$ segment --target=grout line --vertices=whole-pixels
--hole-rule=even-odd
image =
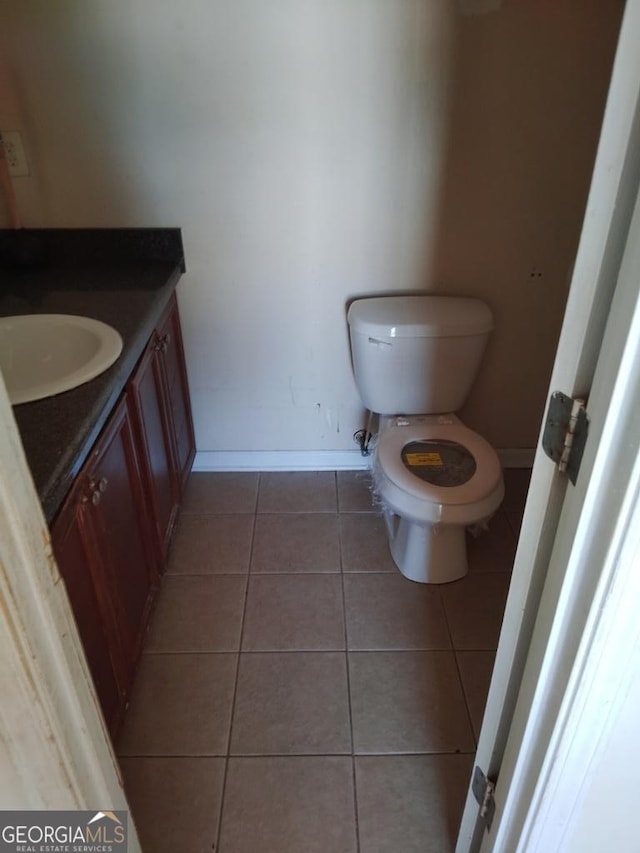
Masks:
[[[354,816],[356,843],[356,847],[357,853],[360,853],[361,848],[360,839],[359,813],[358,806],[357,786],[356,767],[356,757],[355,754],[351,756],[353,792]]]
[[[438,584],[436,587],[440,602],[442,611],[443,612],[451,646],[450,645],[451,651],[455,649],[449,618],[443,595],[442,594],[442,585]]]
[[[345,647],[333,647],[329,648],[319,648],[273,649],[269,648],[257,649],[245,648],[247,649],[238,648],[231,650],[152,650],[142,653],[149,656],[188,655],[194,656],[199,655],[229,655],[233,654],[254,655],[297,654],[339,654],[345,651]]]
[[[458,650],[454,650],[454,656],[455,664],[459,679],[468,719],[470,724],[473,740],[477,748],[478,741],[472,719],[469,700],[462,675],[458,658]]]
[[[163,577],[179,578],[184,577],[209,577],[213,578],[222,577],[247,577],[249,574],[256,577],[277,575],[286,576],[325,575],[334,575],[341,574],[340,569],[324,570],[312,569],[314,570],[290,571],[275,571],[239,572],[170,572],[166,572]],[[383,572],[365,572],[368,574],[381,573]]]
[[[318,758],[341,758],[349,761],[353,756],[348,752],[319,752],[308,753],[300,752],[292,753],[271,752],[267,753],[232,753],[227,757],[235,759],[254,759],[287,758],[309,759]]]
[[[221,571],[222,572],[200,571],[192,571],[186,572],[182,571],[178,572],[164,572],[163,580],[168,578],[173,579],[177,578],[198,577],[220,578],[241,577],[246,578],[248,575],[248,570],[245,572]]]
[[[211,847],[212,851],[219,852],[222,833],[222,823],[224,803],[224,798],[229,767],[229,757],[228,755],[224,757],[224,767],[222,784],[219,797],[217,829],[213,837]]]
[[[347,648],[343,647],[309,648],[270,648],[256,649],[248,648],[199,650],[181,649],[148,650],[142,653],[146,656],[180,656],[189,655],[193,656],[234,655],[242,654],[246,655],[307,654],[339,654],[347,652],[351,654],[381,654],[434,653],[443,654],[472,652],[477,653],[482,652],[496,654],[496,647],[474,647],[454,649],[450,647],[423,647],[391,648],[385,647],[364,649],[356,648]]]
[[[453,650],[451,646],[443,646],[439,645],[431,646],[419,646],[396,647],[391,647],[385,646],[361,648],[357,647],[351,647],[347,649],[351,653],[370,653],[374,654],[383,653],[399,653],[418,652],[422,653],[429,652],[450,652]]]
[[[337,510],[334,508],[327,509],[313,508],[305,510],[305,509],[288,509],[278,508],[280,509],[268,510],[263,510],[256,514],[260,516],[276,516],[281,515],[285,516],[306,515],[317,515],[324,516],[337,514]]]
[[[453,656],[456,670],[463,699],[467,717],[473,741],[477,745],[477,741],[473,724],[469,703],[465,689],[457,655],[457,650],[455,646],[451,629],[448,613],[445,604],[440,584],[438,590],[451,643],[451,649]]]
[[[194,656],[234,655],[238,655],[241,649],[237,648],[236,649],[202,650],[148,650],[143,652],[143,656],[153,656],[157,657],[164,656],[183,656],[187,655]]]
[[[439,653],[486,653],[495,655],[497,650],[495,647],[474,647],[454,649],[450,647],[432,647],[426,648],[418,647],[396,648],[369,648],[365,649],[340,647],[315,648],[272,648],[254,649],[250,648],[220,649],[173,649],[147,650],[142,653],[143,656],[151,657],[172,656],[191,656],[240,655],[276,655],[341,654],[347,652],[351,654],[376,654]]]
[[[457,750],[445,750],[439,751],[371,752],[353,753],[333,753],[329,752],[317,753],[234,753],[225,754],[217,753],[172,753],[168,754],[124,753],[118,753],[118,758],[171,759],[202,759],[206,760],[213,759],[249,759],[290,758],[304,759],[323,758],[336,758],[349,759],[375,757],[396,757],[458,755],[475,755],[475,751]]]
[[[223,819],[226,788],[231,750],[235,705],[237,696],[244,630],[251,574],[251,566],[255,541],[255,535],[258,501],[261,475],[259,473],[256,494],[256,512],[254,512],[251,533],[251,543],[249,551],[249,559],[244,598],[244,603],[240,627],[239,645],[234,686],[231,703],[230,718],[225,765],[220,798],[220,809],[218,819],[218,829],[213,848],[217,852],[220,848],[220,844]]]
[[[280,515],[290,516],[291,515],[311,515],[315,514],[324,516],[331,514],[339,514],[365,517],[370,516],[379,517],[380,513],[373,509],[350,509],[346,508],[341,510],[334,508],[287,509],[281,508],[270,510],[263,510],[256,512],[252,510],[240,511],[217,511],[213,512],[181,510],[181,517],[192,519],[204,519],[208,518],[236,516],[241,517],[249,517],[255,515],[261,516]]]
[[[180,508],[180,517],[183,518],[195,519],[200,518],[205,519],[219,516],[222,517],[236,516],[241,517],[248,517],[256,515],[255,510],[232,510],[228,511],[222,510],[211,511],[199,510],[190,510]]]
[[[451,756],[460,755],[475,755],[475,751],[459,750],[453,750],[431,751],[407,751],[399,752],[389,751],[385,752],[381,751],[375,751],[354,753],[354,758],[383,757],[428,756],[436,756],[447,755]]]
[[[356,848],[359,853],[360,849],[360,837],[355,758],[354,732],[351,693],[351,685],[349,651],[346,600],[344,583],[345,579],[345,575],[343,570],[342,547],[342,542],[340,536],[339,545],[343,617],[345,666],[346,671],[349,724],[351,751],[351,762],[353,793],[354,817],[356,840]]]
[[[163,580],[167,578],[196,577],[245,577],[250,574],[257,576],[283,575],[287,576],[296,575],[327,575],[344,574],[348,576],[379,575],[395,575],[400,570],[388,569],[333,569],[329,570],[311,569],[299,570],[301,571],[290,570],[286,571],[282,570],[262,570],[257,572],[241,571],[221,571],[217,572],[205,571],[195,571],[183,572],[167,571],[162,575]],[[511,570],[502,569],[498,570],[484,569],[473,569],[464,577],[487,576],[503,576],[507,577],[511,575]]]
[[[126,753],[116,752],[118,759],[140,758],[149,759],[201,759],[206,760],[215,759],[219,760],[228,758],[227,754],[216,753],[163,753],[159,754],[139,753]]]

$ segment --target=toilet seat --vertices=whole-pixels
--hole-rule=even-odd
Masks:
[[[380,496],[394,512],[420,523],[446,523],[471,525],[490,517],[498,507],[504,495],[504,490],[501,466],[496,452],[484,438],[455,419],[434,418],[427,422],[422,418],[403,421],[403,425],[392,424],[381,431],[376,450],[376,479]],[[465,448],[475,459],[476,469],[468,481],[461,485],[441,486],[426,482],[407,468],[402,459],[402,451],[408,444],[428,440],[453,442]]]

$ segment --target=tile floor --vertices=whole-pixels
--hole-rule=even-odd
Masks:
[[[528,481],[528,470],[505,471],[507,495],[488,532],[469,543],[469,576],[446,586],[420,586],[403,579],[389,558],[382,519],[372,506],[367,473],[360,472],[192,474],[171,555],[117,748],[131,806],[145,853],[257,853],[442,853],[453,849],[488,688]]]

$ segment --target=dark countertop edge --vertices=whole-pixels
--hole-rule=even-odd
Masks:
[[[156,298],[145,319],[137,329],[134,337],[122,359],[117,364],[117,368],[109,383],[93,402],[90,412],[77,429],[78,443],[69,446],[59,458],[48,479],[37,488],[46,521],[50,524],[57,514],[83,465],[87,459],[101,431],[122,394],[129,379],[146,346],[151,335],[175,290],[182,273],[182,265],[178,264],[172,271],[164,285],[158,289]]]
[[[177,227],[138,227],[116,228],[40,228],[0,229],[0,270],[42,270],[86,263],[96,264],[103,263],[153,261],[179,264],[182,272],[186,271],[181,229]]]

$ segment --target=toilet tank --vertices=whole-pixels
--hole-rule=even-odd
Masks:
[[[469,393],[478,370],[493,323],[491,311],[482,301],[470,298],[426,295],[372,297],[356,300],[349,306],[348,317],[354,373],[361,400],[368,410],[386,415],[454,412],[461,408]]]

